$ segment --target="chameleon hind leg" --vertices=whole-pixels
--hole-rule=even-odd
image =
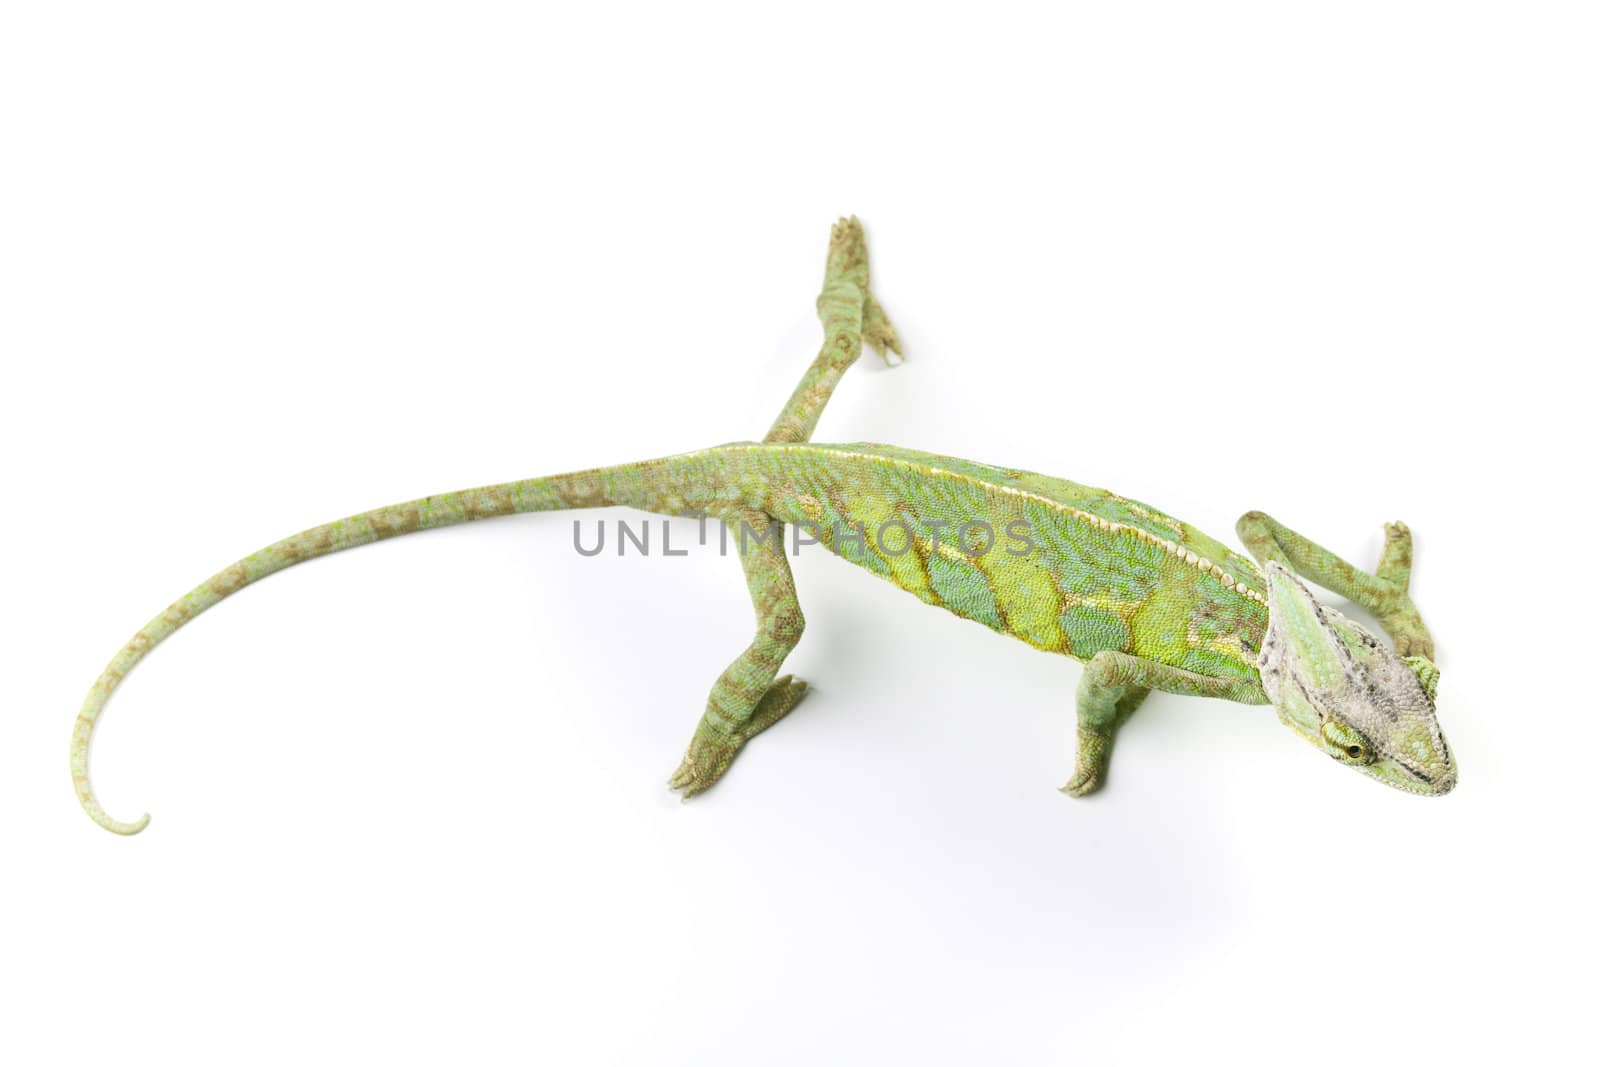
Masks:
[[[688,798],[707,790],[724,775],[737,754],[750,739],[779,721],[801,701],[807,684],[790,676],[777,677],[777,671],[800,639],[805,627],[789,564],[783,550],[783,527],[758,510],[743,510],[726,517],[740,555],[756,615],[756,633],[750,645],[726,668],[713,686],[706,707],[683,760],[668,784]],[[751,535],[761,536],[765,532],[765,541],[752,541]]]
[[[838,381],[861,354],[863,343],[872,347],[892,366],[890,354],[901,355],[900,342],[883,308],[871,294],[865,238],[859,221],[854,216],[834,224],[822,291],[816,302],[825,333],[823,346],[765,438],[767,442],[792,443],[808,441]]]
[[[1267,702],[1260,687],[1243,681],[1212,678],[1128,654],[1109,650],[1097,653],[1086,665],[1077,692],[1077,749],[1075,773],[1061,791],[1078,798],[1098,790],[1104,782],[1116,733],[1153,690],[1193,696],[1216,697],[1254,705]]]
[[[783,552],[783,527],[764,513],[749,508],[724,517],[733,530],[757,617],[757,630],[751,644],[717,679],[685,756],[668,784],[688,798],[704,791],[721,779],[746,742],[784,717],[804,696],[807,684],[790,676],[777,677],[777,670],[799,641],[805,625],[788,562]],[[825,333],[823,346],[764,439],[772,443],[795,443],[808,441],[840,378],[861,355],[863,344],[871,345],[888,363],[890,352],[900,355],[900,342],[886,314],[871,293],[865,237],[858,219],[842,219],[833,227],[822,290],[816,302]],[[769,541],[747,547],[744,528],[768,531]]]
[[[1396,522],[1385,525],[1385,543],[1376,570],[1370,575],[1259,511],[1251,511],[1240,518],[1235,529],[1245,546],[1263,564],[1273,560],[1370,612],[1389,635],[1399,656],[1434,657],[1433,640],[1408,592],[1413,550],[1411,533],[1404,523]]]

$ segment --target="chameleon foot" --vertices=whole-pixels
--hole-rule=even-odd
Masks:
[[[1402,521],[1385,524],[1385,544],[1374,577],[1394,588],[1398,595],[1386,609],[1375,605],[1374,612],[1381,626],[1391,637],[1396,653],[1402,657],[1422,657],[1431,660],[1434,650],[1432,639],[1408,593],[1413,553],[1412,533]]]
[[[706,791],[725,774],[737,754],[750,739],[779,721],[800,702],[807,690],[807,683],[787,675],[777,679],[762,697],[747,720],[730,734],[718,735],[702,726],[696,733],[682,761],[668,783],[672,789],[680,790],[684,800]]]
[[[1411,532],[1404,522],[1396,521],[1384,525],[1385,543],[1374,576],[1381,581],[1397,586],[1403,591],[1408,588],[1413,554],[1413,541]]]
[[[863,309],[863,342],[878,353],[887,366],[894,367],[904,362],[904,354],[897,333],[879,304],[870,293],[866,296]]]
[[[1079,724],[1077,761],[1074,775],[1060,791],[1078,799],[1094,792],[1101,787],[1109,761],[1113,733],[1109,731],[1089,728]]]

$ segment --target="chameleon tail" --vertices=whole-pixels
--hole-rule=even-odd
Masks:
[[[81,806],[96,823],[117,834],[134,835],[148,825],[148,814],[130,823],[111,818],[97,801],[88,776],[89,749],[95,724],[111,695],[125,676],[151,649],[196,616],[242,588],[287,567],[334,552],[417,531],[516,513],[623,504],[658,511],[664,488],[659,475],[672,475],[675,464],[669,459],[507,483],[424,498],[373,510],[313,528],[275,543],[227,567],[183,596],[138,631],[109,663],[90,690],[78,714],[71,741],[71,774]]]

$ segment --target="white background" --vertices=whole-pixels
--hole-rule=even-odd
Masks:
[[[629,1063],[1327,1061],[1550,1054],[1590,1043],[1594,958],[1593,417],[1597,266],[1596,26],[1587,4],[932,5],[648,6],[15,3],[0,22],[0,295],[4,468],[0,1056],[10,1063],[490,1062]],[[901,330],[910,361],[892,372],[865,360],[840,387],[817,438],[886,441],[1105,484],[1229,538],[1237,514],[1261,507],[1362,563],[1376,560],[1382,520],[1404,517],[1419,534],[1415,594],[1440,644],[1442,716],[1463,768],[1460,788],[1442,801],[1391,792],[1320,757],[1264,709],[1156,696],[1126,730],[1102,795],[1068,800],[1076,665],[954,619],[813,548],[795,568],[810,628],[790,665],[816,692],[703,799],[684,806],[664,788],[716,674],[748,639],[751,609],[732,559],[576,557],[569,516],[525,516],[394,541],[306,566],[245,591],[154,653],[110,705],[95,753],[96,783],[112,813],[155,820],[131,841],[100,832],[76,808],[65,765],[72,714],[105,660],[146,618],[225,563],[300,527],[426,493],[759,437],[819,344],[812,310],[831,222],[853,211],[866,222],[878,293]]]

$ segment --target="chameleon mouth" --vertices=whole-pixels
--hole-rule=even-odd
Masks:
[[[1452,761],[1442,772],[1431,774],[1398,759],[1381,759],[1364,769],[1373,777],[1395,788],[1418,795],[1433,796],[1442,796],[1453,790],[1458,782],[1457,770]]]

